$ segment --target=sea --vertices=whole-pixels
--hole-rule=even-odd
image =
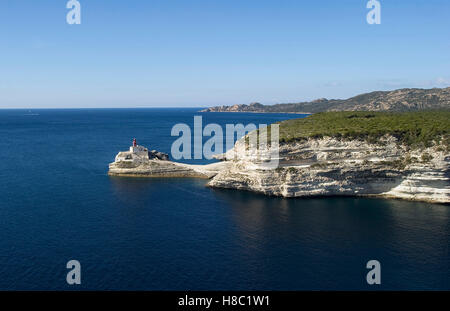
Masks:
[[[186,108],[156,109],[60,109],[0,110],[0,290],[365,290],[450,290],[450,205],[396,200],[342,197],[306,198],[279,198],[243,191],[206,188],[207,179],[124,178],[107,176],[108,166],[119,151],[128,150],[134,137],[140,145],[170,154],[172,144],[177,137],[170,136],[172,127],[179,123],[193,124],[194,116],[202,116],[203,124],[266,124],[305,116],[292,114],[221,113],[202,113],[197,109]],[[69,285],[66,280],[70,259],[80,262],[81,285]],[[368,284],[367,276],[372,270],[366,264],[372,260],[379,261],[380,284]],[[184,160],[189,163],[205,164],[212,160]]]

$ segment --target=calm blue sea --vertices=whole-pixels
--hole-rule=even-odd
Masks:
[[[193,124],[193,115],[202,115],[204,123],[268,123],[300,116],[281,114],[211,113],[207,114],[197,113],[197,109],[81,109],[71,110],[0,110],[0,290],[50,290],[54,289],[113,290],[286,290],[446,289],[450,289],[450,259],[449,254],[450,206],[393,200],[350,198],[294,199],[273,198],[247,192],[206,188],[204,179],[129,179],[107,177],[107,169],[117,152],[128,148],[135,136],[140,144],[168,153],[174,138],[170,136],[171,127],[178,122]],[[366,263],[373,258],[381,262],[382,284],[373,288],[366,283]],[[66,284],[66,263],[73,258],[81,262],[82,285],[74,287]]]

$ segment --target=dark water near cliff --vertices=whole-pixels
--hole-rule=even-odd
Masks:
[[[168,153],[174,139],[170,135],[170,128],[177,122],[192,123],[195,110],[189,109],[114,110],[33,110],[33,116],[24,110],[0,110],[0,289],[73,289],[66,284],[66,262],[76,258],[82,265],[82,284],[74,289],[171,289],[175,290],[216,289],[285,289],[374,289],[366,284],[366,262],[374,258],[381,262],[382,284],[378,289],[450,289],[449,254],[450,206],[392,200],[345,198],[299,199],[272,198],[246,192],[227,190],[215,190],[204,187],[206,181],[195,179],[133,179],[111,178],[106,175],[108,165],[118,151],[127,149],[133,136],[142,144]],[[262,114],[212,114],[203,114],[205,123],[267,123],[297,116]]]

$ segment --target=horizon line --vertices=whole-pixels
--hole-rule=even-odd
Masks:
[[[165,107],[161,106],[127,107],[63,107],[59,108],[55,107],[36,107],[32,108],[28,107],[0,107],[0,110],[17,110],[48,109],[154,109],[169,109],[192,108],[203,108],[201,109],[223,106],[246,105],[253,103],[261,103],[258,101],[253,101],[241,104],[234,103],[226,104],[219,104],[204,106],[177,106]],[[335,100],[347,100],[360,95],[368,94],[376,92],[391,92],[399,90],[410,90],[414,89],[421,90],[445,89],[450,88],[450,84],[449,86],[445,86],[423,87],[409,87],[393,88],[389,88],[385,90],[375,90],[358,93],[346,98],[331,98],[317,97],[314,99],[306,100],[288,101],[290,100],[263,104],[262,105],[266,106],[270,106],[282,104],[305,103],[309,103],[320,99]]]
[[[0,107],[0,110],[34,110],[38,109],[45,110],[57,109],[59,110],[68,109],[66,110],[75,109],[181,109],[185,108],[192,109],[198,109],[209,108],[211,107],[204,106],[200,107],[190,106],[184,106],[167,107],[155,106],[153,107],[36,107],[32,108],[28,107]]]

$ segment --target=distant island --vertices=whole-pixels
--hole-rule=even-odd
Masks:
[[[400,89],[392,91],[377,91],[363,94],[347,99],[318,99],[310,102],[286,103],[271,105],[263,105],[259,103],[253,103],[248,105],[218,106],[201,110],[201,112],[239,112],[272,113],[314,113],[330,111],[395,111],[399,112],[438,109],[450,109],[450,87],[444,88],[422,89],[414,88]]]

